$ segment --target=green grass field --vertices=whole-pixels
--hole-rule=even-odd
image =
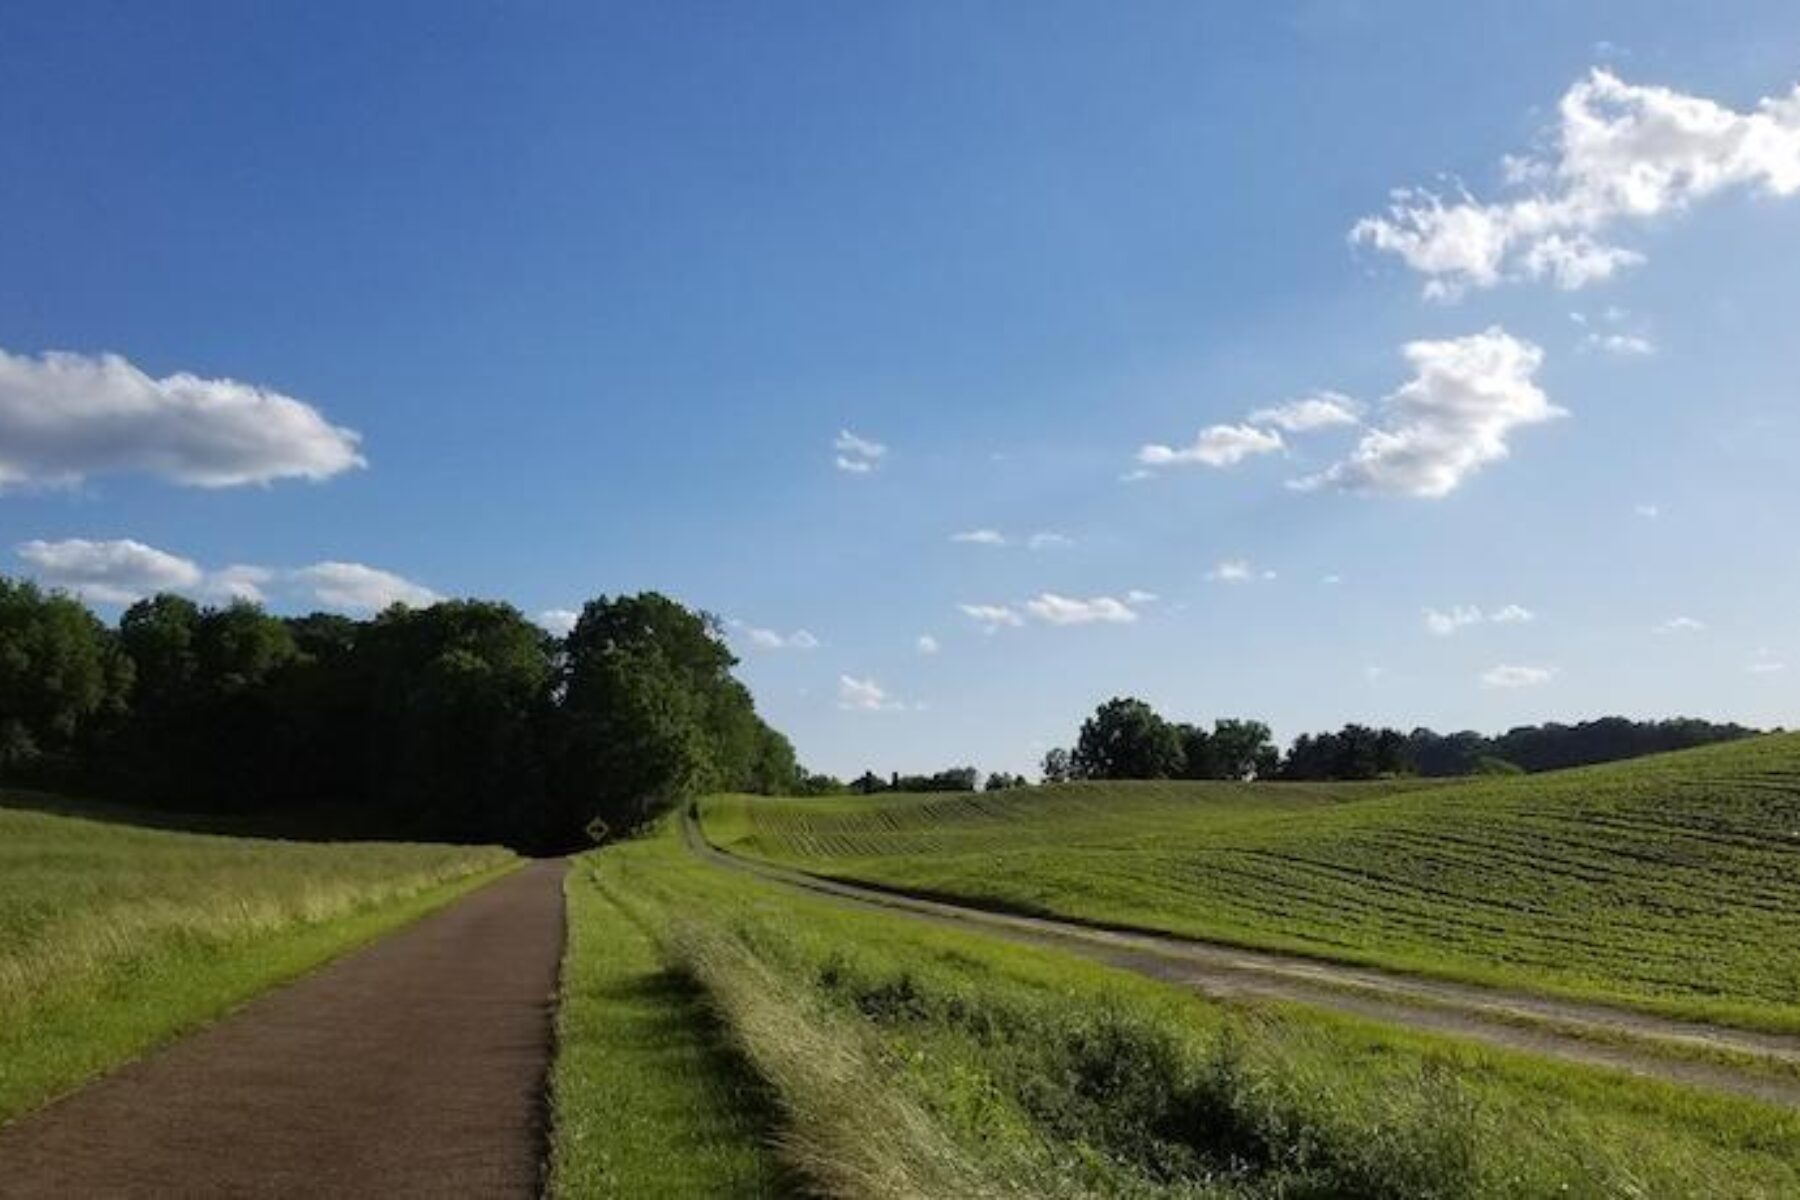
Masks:
[[[657,1181],[682,1146],[699,1146],[718,1161],[745,1163],[770,1136],[798,1181],[819,1194],[860,1196],[1132,1196],[1137,1197],[1794,1195],[1800,1188],[1800,1113],[1286,1006],[1235,1007],[1069,956],[840,904],[694,860],[668,831],[586,856],[570,886],[576,922],[564,995],[590,1040],[614,1043],[641,1017],[631,979],[663,979],[674,996],[654,1042],[676,1048],[665,1057],[624,1044],[600,1054],[567,1050],[558,1070],[558,1194],[575,1195],[598,1175],[562,1172],[610,1139],[622,1170],[605,1177],[617,1194],[662,1194]],[[695,1069],[706,1022],[689,1017],[688,989],[697,990],[767,1098],[721,1068]],[[718,1099],[749,1093],[751,1110],[774,1124],[762,1134],[718,1116]],[[612,1131],[604,1117],[638,1096],[656,1127]],[[623,1023],[606,1026],[605,1014],[623,1005]]]
[[[42,798],[0,798],[0,1122],[9,1119],[274,985],[427,911],[515,863],[511,853],[492,848],[359,843],[315,844],[185,833],[81,817],[78,805],[47,812]]]
[[[1079,784],[990,795],[809,799],[714,798],[702,807],[707,836],[724,849],[835,877],[926,890],[995,905],[1149,928],[1477,982],[1625,1003],[1663,1013],[1800,1031],[1800,733],[1561,773],[1429,785]]]

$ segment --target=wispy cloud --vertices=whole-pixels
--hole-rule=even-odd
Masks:
[[[1138,620],[1138,613],[1125,602],[1109,596],[1100,596],[1084,599],[1067,597],[1045,591],[1026,603],[1026,609],[1037,619],[1053,625],[1073,625],[1093,623],[1128,623]]]
[[[1558,673],[1558,669],[1553,667],[1514,665],[1499,665],[1484,671],[1479,678],[1483,687],[1493,689],[1516,689],[1542,686],[1552,681]]]
[[[937,638],[930,634],[921,634],[916,640],[915,646],[918,653],[924,655],[934,655],[940,652],[941,647]]]
[[[1256,410],[1247,418],[1254,425],[1272,425],[1291,433],[1302,433],[1357,424],[1361,416],[1362,406],[1351,397],[1332,391],[1320,391],[1285,403]]]
[[[1704,623],[1696,619],[1686,616],[1675,616],[1663,622],[1656,626],[1654,632],[1661,634],[1669,634],[1690,633],[1703,631],[1706,627]]]
[[[1239,584],[1248,583],[1257,579],[1272,580],[1278,576],[1274,570],[1256,568],[1247,559],[1235,558],[1221,561],[1206,573],[1206,578],[1211,581],[1229,584]]]
[[[878,468],[889,451],[886,445],[860,436],[848,430],[842,430],[832,444],[836,452],[835,465],[839,470],[854,474],[867,474]]]
[[[1000,547],[1007,545],[1007,538],[999,531],[987,527],[953,533],[950,538],[952,542],[964,544]]]
[[[958,604],[959,610],[979,623],[985,631],[991,633],[1005,627],[1015,627],[1022,626],[1024,621],[1020,613],[1010,606],[994,604]]]
[[[866,712],[898,711],[908,707],[894,698],[878,683],[872,678],[860,678],[845,674],[838,678],[838,706],[844,710]]]
[[[1191,444],[1180,448],[1154,443],[1142,446],[1136,457],[1143,466],[1201,465],[1218,468],[1233,466],[1247,457],[1275,452],[1282,449],[1284,444],[1279,433],[1245,424],[1218,424],[1203,429]]]

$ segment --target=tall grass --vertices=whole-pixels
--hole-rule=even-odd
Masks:
[[[0,798],[0,1121],[316,962],[515,862],[511,854],[494,848],[377,844],[312,844],[182,833],[15,806]]]
[[[703,985],[738,1044],[781,1101],[783,1154],[826,1194],[849,1196],[1491,1196],[1788,1195],[1800,1190],[1800,1117],[1784,1111],[1290,1008],[1236,1009],[1055,953],[833,904],[690,861],[670,837],[604,851],[603,887],[655,931],[669,956]]]

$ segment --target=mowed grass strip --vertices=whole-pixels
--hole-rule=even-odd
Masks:
[[[1276,1197],[1281,1196],[1793,1196],[1800,1187],[1800,1113],[1288,1006],[1231,1006],[1073,957],[826,900],[694,860],[671,833],[611,848],[599,854],[603,884],[708,991],[732,1035],[781,1099],[781,1150],[823,1194],[865,1197],[1008,1196]]]
[[[444,903],[517,864],[515,856],[498,848],[357,843],[317,844],[182,833],[149,828],[46,811],[40,798],[0,797],[0,1121],[8,1120],[137,1055]]]
[[[577,864],[567,878],[569,937],[563,971],[552,1094],[554,1135],[551,1194],[561,1197],[749,1197],[789,1195],[792,1190],[773,1154],[769,1137],[778,1102],[732,1047],[701,987],[689,972],[673,965],[641,922],[604,891],[596,874],[604,860],[593,856]]]
[[[805,800],[715,799],[702,808],[708,835],[727,849],[827,875],[966,897],[970,900],[1567,996],[1629,1004],[1668,1014],[1788,1031],[1800,1030],[1800,833],[1800,735],[1788,734],[1582,770],[1394,790],[1352,785],[1082,784],[1009,793],[1000,805],[982,797]]]

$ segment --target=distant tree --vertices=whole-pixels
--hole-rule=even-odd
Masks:
[[[1183,763],[1181,773],[1182,778],[1194,780],[1216,779],[1222,777],[1221,765],[1214,752],[1212,734],[1204,728],[1194,724],[1182,723],[1175,726],[1181,745]]]
[[[850,783],[850,790],[858,794],[865,795],[877,794],[888,790],[888,782],[882,779],[872,771],[866,771]]]
[[[1045,784],[1057,784],[1069,782],[1076,778],[1072,757],[1067,749],[1057,747],[1047,751],[1043,757],[1039,771]]]
[[[1268,725],[1258,720],[1221,719],[1216,721],[1210,740],[1211,753],[1217,765],[1217,778],[1240,780],[1254,778],[1268,778],[1274,776],[1279,763],[1279,752],[1273,743]]]
[[[1134,698],[1115,698],[1101,705],[1081,728],[1072,761],[1082,777],[1094,779],[1165,779],[1179,774],[1182,768],[1182,748],[1178,732],[1146,703]]]

